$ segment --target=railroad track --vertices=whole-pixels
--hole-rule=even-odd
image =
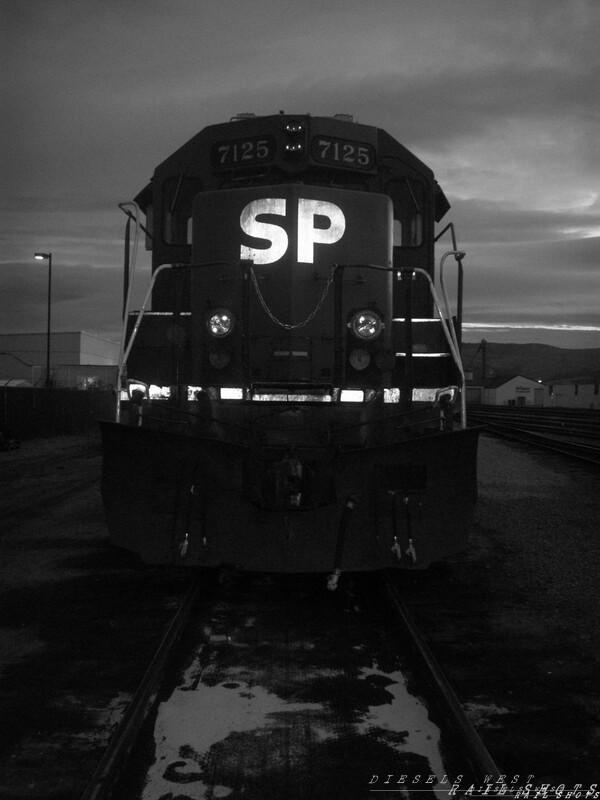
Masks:
[[[454,783],[482,786],[498,779],[500,772],[477,736],[405,608],[396,587],[397,575],[345,575],[337,593],[327,592],[323,575],[235,575],[232,583],[219,584],[210,601],[198,601],[198,587],[191,588],[82,800],[152,800],[160,798],[243,797],[247,800],[398,797],[446,797]]]
[[[489,433],[498,437],[511,439],[529,444],[583,461],[594,464],[600,464],[600,414],[595,411],[558,411],[546,409],[517,410],[491,407],[481,408],[470,409],[468,416],[470,422],[484,426]]]
[[[469,409],[469,416],[475,419],[481,419],[493,421],[498,423],[554,435],[558,434],[575,438],[582,438],[588,440],[600,440],[600,411],[592,409],[557,409],[542,407],[474,406]]]
[[[25,449],[3,453],[0,462],[0,521],[6,526],[19,523],[25,519],[37,517],[50,507],[55,506],[84,490],[100,482],[100,455],[97,447],[87,443],[78,443],[62,447],[55,452],[51,450],[33,455]]]

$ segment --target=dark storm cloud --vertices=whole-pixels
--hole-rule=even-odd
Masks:
[[[60,299],[66,327],[108,328],[118,329],[120,302],[109,287],[120,286],[123,219],[116,203],[131,198],[146,184],[155,166],[205,125],[226,120],[238,112],[275,113],[280,109],[317,114],[352,113],[359,121],[385,128],[432,167],[452,203],[451,217],[477,271],[467,289],[467,306],[478,318],[553,319],[567,315],[588,317],[597,257],[588,237],[562,251],[554,243],[598,234],[600,172],[598,95],[600,8],[595,0],[532,0],[526,3],[483,3],[479,0],[389,0],[280,3],[273,0],[230,0],[220,3],[156,0],[29,0],[22,2],[0,1],[5,22],[3,104],[6,111],[0,142],[4,158],[1,272],[12,262],[27,263],[35,249],[51,250],[69,274],[70,296]],[[18,319],[0,296],[1,328]],[[568,286],[561,285],[567,258],[570,278]]]
[[[88,264],[75,264],[65,265],[54,258],[52,280],[52,328],[58,331],[86,329],[115,339],[115,323],[121,311],[122,293],[122,275],[111,267],[94,267]],[[45,330],[47,322],[48,276],[47,262],[3,263],[0,268],[0,291],[2,299],[2,331],[35,332]]]
[[[31,195],[11,197],[3,196],[0,200],[0,213],[17,214],[34,214],[40,212],[50,212],[54,213],[67,212],[104,212],[113,198],[102,200],[93,195],[84,193],[80,195],[71,195],[59,197],[55,197],[47,194],[35,196]]]
[[[452,217],[460,221],[461,239],[468,244],[485,242],[491,244],[508,240],[514,243],[533,242],[548,242],[566,237],[571,239],[582,233],[596,229],[600,232],[600,205],[598,201],[588,209],[558,210],[532,210],[518,207],[516,201],[470,200],[451,199]],[[582,251],[588,252],[588,239],[582,239]]]
[[[549,245],[530,243],[518,245],[482,245],[471,248],[465,261],[467,290],[465,305],[465,320],[471,322],[501,322],[505,320],[520,324],[524,323],[598,326],[598,299],[600,255],[600,237],[586,239],[556,242]],[[506,307],[511,311],[507,316]]]

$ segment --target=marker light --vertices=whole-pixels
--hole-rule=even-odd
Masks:
[[[217,309],[206,318],[206,325],[209,333],[217,338],[222,338],[228,335],[233,329],[235,319],[232,313],[226,309]]]
[[[355,314],[349,324],[349,326],[356,337],[366,341],[371,341],[378,337],[383,328],[383,322],[381,318],[375,311],[369,310],[362,310]]]

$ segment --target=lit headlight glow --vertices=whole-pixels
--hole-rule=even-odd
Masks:
[[[362,310],[355,314],[349,324],[349,326],[356,337],[364,341],[371,341],[378,337],[383,328],[383,322],[380,316],[374,310]]]
[[[232,331],[235,320],[234,315],[226,309],[218,309],[207,316],[206,321],[207,328],[210,334],[217,338],[222,338],[226,336]]]

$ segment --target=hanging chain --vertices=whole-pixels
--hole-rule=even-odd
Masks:
[[[257,278],[252,267],[250,267],[250,272],[253,284],[259,301],[262,307],[270,319],[279,326],[287,330],[292,330],[300,328],[311,322],[315,317],[321,308],[326,298],[332,284],[337,268],[335,264],[332,268],[322,295],[314,309],[305,320],[296,324],[287,323],[283,322],[276,317],[268,307],[259,287]]]

